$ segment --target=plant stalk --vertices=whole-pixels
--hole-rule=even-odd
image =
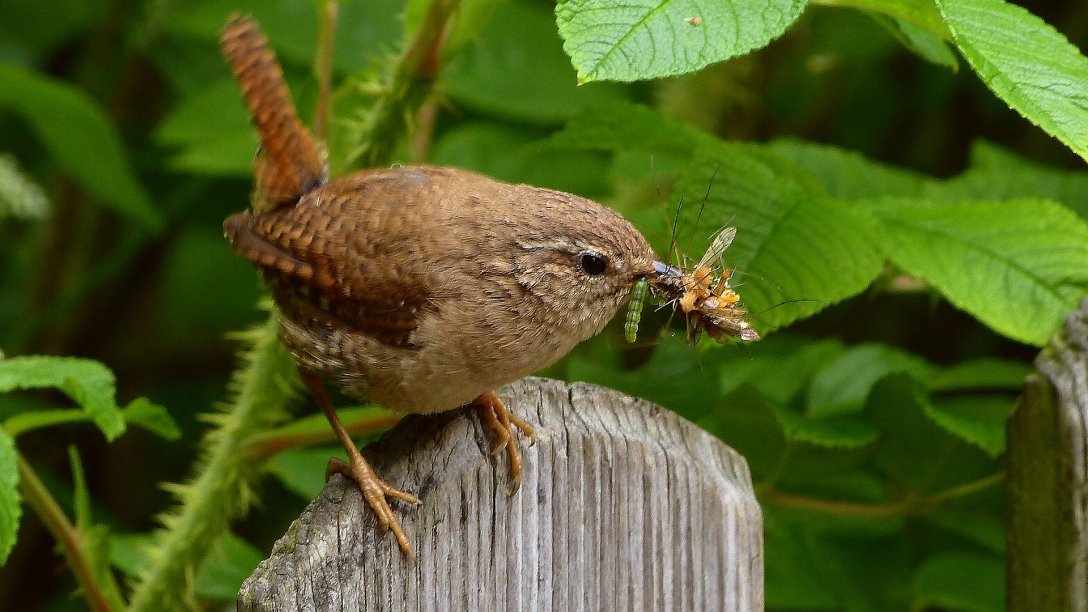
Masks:
[[[762,492],[759,496],[761,502],[841,516],[872,519],[902,517],[913,515],[932,510],[949,500],[973,494],[1001,483],[1005,478],[1005,472],[1000,472],[930,495],[919,497],[908,496],[895,502],[883,504],[871,504],[814,498],[771,489]]]
[[[367,168],[387,163],[403,136],[410,131],[409,123],[414,121],[418,111],[430,95],[440,68],[442,44],[454,13],[459,6],[461,0],[433,0],[414,37],[398,60],[390,74],[389,80],[382,89],[385,94],[377,100],[367,116],[360,143],[348,158],[348,165],[360,164]]]
[[[177,515],[164,517],[167,529],[147,573],[135,592],[130,607],[131,611],[196,609],[192,583],[199,567],[216,539],[228,529],[230,520],[245,513],[251,497],[250,486],[259,476],[259,466],[246,452],[247,440],[273,423],[286,418],[286,407],[293,395],[290,381],[294,374],[294,362],[276,337],[277,315],[273,313],[265,324],[255,331],[252,348],[243,356],[245,365],[235,373],[234,382],[236,397],[228,412],[214,417],[219,426],[207,435],[203,467],[192,485],[177,488],[182,505]]]
[[[84,548],[82,536],[27,462],[20,456],[17,461],[23,497],[34,510],[60,547],[89,607],[97,612],[106,612],[123,609],[123,602],[107,596],[107,591],[99,584],[89,557]]]

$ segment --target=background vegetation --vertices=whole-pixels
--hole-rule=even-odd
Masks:
[[[1080,2],[1023,2],[1033,15],[1000,1],[850,0],[654,4],[632,18],[593,0],[441,3],[357,0],[342,3],[331,62],[336,86],[329,142],[335,173],[369,162],[421,160],[476,169],[503,179],[567,190],[607,202],[636,222],[664,255],[674,235],[681,257],[698,258],[712,233],[727,223],[740,229],[727,257],[764,340],[748,346],[684,345],[683,330],[663,311],[644,314],[638,343],[625,344],[620,321],[545,374],[596,382],[651,399],[690,418],[746,455],[765,511],[770,609],[1002,609],[1004,426],[1030,362],[1088,286],[1088,61],[1072,46],[1088,42],[1088,6]],[[152,596],[191,605],[230,601],[242,580],[322,484],[324,460],[337,451],[307,401],[292,400],[290,363],[269,338],[256,275],[221,239],[221,219],[247,205],[256,138],[215,42],[229,12],[254,13],[279,53],[303,116],[309,116],[319,89],[313,68],[325,2],[275,1],[3,0],[0,23],[0,351],[0,390],[49,389],[0,395],[0,557],[0,609],[64,609],[84,606],[51,534],[68,534],[67,563],[99,607]],[[447,24],[440,72],[431,73],[400,51]],[[390,415],[366,406],[345,413],[363,431],[388,426]],[[634,19],[636,26],[616,33],[605,24]],[[204,500],[218,514],[185,514]],[[160,514],[180,502],[160,533]],[[226,334],[256,325],[246,338]],[[235,362],[241,342],[250,359]]]

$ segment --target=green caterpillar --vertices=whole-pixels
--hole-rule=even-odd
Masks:
[[[633,287],[631,296],[628,307],[624,329],[625,333],[625,338],[628,343],[632,343],[636,341],[638,328],[641,317],[641,313],[647,292],[648,287],[648,283],[646,279],[640,279]]]

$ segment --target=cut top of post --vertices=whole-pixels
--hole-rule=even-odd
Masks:
[[[417,554],[416,560],[405,558],[377,524],[353,483],[334,476],[245,583],[239,596],[239,610],[357,609],[426,610],[530,610],[601,609],[750,611],[763,608],[762,520],[744,458],[695,425],[654,404],[596,386],[528,378],[498,390],[509,409],[537,428],[538,444],[524,449],[525,471],[520,492],[510,497],[509,473],[501,457],[490,457],[491,437],[472,412],[460,410],[429,416],[410,416],[364,451],[380,476],[393,486],[415,493],[424,501],[421,507],[394,506]]]

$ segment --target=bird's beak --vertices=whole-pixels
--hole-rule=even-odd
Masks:
[[[683,272],[677,268],[663,262],[655,260],[653,263],[654,271],[661,276],[683,276]]]

